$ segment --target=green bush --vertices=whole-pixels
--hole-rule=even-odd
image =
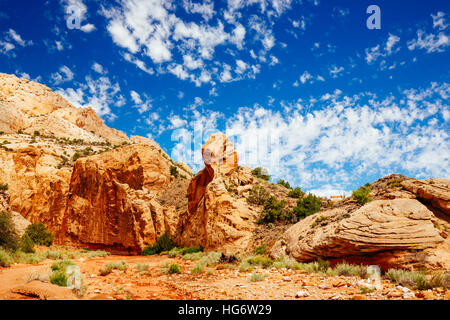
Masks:
[[[180,267],[176,264],[170,264],[167,272],[169,273],[167,274],[173,274],[177,273],[177,274],[181,273]]]
[[[297,217],[299,219],[305,218],[305,217],[317,212],[321,210],[320,209],[321,202],[320,198],[312,194],[309,194],[297,200],[297,205],[293,208],[293,212]]]
[[[11,214],[8,212],[0,212],[0,247],[1,247],[15,251],[18,247],[19,243],[19,239],[17,233],[16,233],[14,224],[12,220]]]
[[[111,273],[112,271],[113,270],[118,269],[116,270],[121,270],[125,272],[128,268],[128,264],[125,261],[121,260],[123,261],[113,262],[109,262],[106,264],[105,265],[103,269],[101,269],[100,274],[101,276],[105,276]]]
[[[66,287],[68,278],[65,272],[57,271],[56,271],[51,274],[49,279],[51,283],[56,285]]]
[[[273,260],[267,257],[261,256],[256,256],[254,257],[248,257],[245,261],[251,265],[254,266],[258,266],[258,265],[264,268],[267,268],[273,265]]]
[[[257,255],[262,255],[266,254],[267,248],[267,244],[264,243],[262,244],[256,248],[255,247],[254,253]]]
[[[278,184],[284,186],[286,188],[291,189],[291,187],[289,183],[289,182],[286,181],[282,179],[279,179],[277,183]]]
[[[252,170],[252,174],[258,178],[260,178],[267,181],[271,178],[270,177],[266,169],[265,169],[261,167],[258,167]]]
[[[49,278],[50,282],[59,286],[67,286],[67,282],[68,278],[66,271],[67,267],[76,264],[69,260],[59,260],[61,261],[54,262],[51,266],[51,270],[53,271]]]
[[[255,282],[262,281],[265,279],[265,275],[263,274],[254,273],[249,277],[249,281],[251,282]]]
[[[81,155],[78,151],[74,153],[72,159],[74,162],[78,160],[81,156]]]
[[[177,167],[172,165],[170,168],[170,174],[176,178],[180,175],[179,174],[177,168]]]
[[[155,244],[148,246],[142,251],[142,255],[151,255],[158,254],[164,251],[169,251],[175,247],[175,245],[172,239],[170,239],[169,235],[166,231],[157,241]]]
[[[8,184],[6,184],[0,183],[0,191],[7,191],[8,189]]]
[[[29,236],[30,238],[35,244],[47,246],[47,247],[52,245],[53,241],[53,235],[51,232],[47,231],[45,225],[41,223],[37,224],[32,224],[28,225],[25,231],[25,234]]]
[[[265,203],[269,196],[269,194],[264,187],[260,186],[254,186],[249,192],[249,196],[247,199],[248,202],[254,204],[258,205],[262,205]]]
[[[286,218],[286,215],[284,211],[284,207],[286,206],[287,202],[284,200],[279,201],[273,196],[269,196],[269,198],[265,201],[264,205],[264,209],[262,213],[261,214],[261,218],[259,222],[264,223],[272,223],[276,221],[282,220]]]
[[[34,243],[28,234],[24,234],[21,239],[20,246],[20,250],[24,252],[25,253],[33,253],[35,252],[34,247]]]
[[[0,267],[9,267],[13,262],[13,260],[10,254],[10,253],[5,250],[3,250],[0,246]]]
[[[363,205],[371,201],[370,194],[370,189],[366,187],[360,187],[360,188],[352,192],[352,196],[353,198],[358,204]]]
[[[288,195],[289,197],[294,198],[301,198],[303,197],[305,193],[302,191],[300,187],[296,187],[296,188],[290,191]]]

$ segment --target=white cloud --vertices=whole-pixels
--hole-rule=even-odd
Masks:
[[[218,80],[224,82],[254,77],[260,71],[260,64],[251,65],[245,62],[248,66],[245,72],[236,77],[232,75],[230,69],[224,69],[229,60],[220,61],[221,57],[215,56],[218,48],[223,49],[228,56],[232,56],[237,60],[246,61],[237,57],[241,50],[245,50],[251,46],[250,55],[256,57],[253,47],[257,52],[259,61],[273,65],[279,62],[273,55],[267,60],[268,53],[275,45],[275,38],[272,30],[275,19],[289,9],[291,2],[284,0],[274,0],[267,3],[260,2],[262,15],[258,16],[254,15],[248,19],[244,19],[239,10],[257,3],[251,3],[229,2],[226,10],[214,10],[214,1],[208,0],[201,2],[190,0],[184,0],[178,3],[166,0],[134,0],[132,1],[121,1],[116,4],[110,3],[100,11],[107,19],[107,29],[114,43],[128,51],[122,54],[127,61],[134,63],[143,70],[152,70],[151,63],[158,66],[154,69],[159,73],[170,73],[183,80],[188,80],[199,86],[205,83],[212,83]],[[203,17],[202,21],[198,22],[199,15]],[[243,70],[238,67],[237,71]]]
[[[74,75],[70,68],[64,65],[59,68],[59,74],[58,72],[54,73],[51,74],[51,77],[55,85],[58,85],[64,82],[68,82],[73,80],[74,76]]]
[[[89,76],[87,76],[84,83],[78,85],[78,88],[67,88],[65,89],[59,88],[55,91],[60,94],[76,107],[92,107],[99,116],[111,121],[115,119],[116,115],[111,111],[111,106],[116,104],[117,101],[122,101],[123,97],[119,96],[120,88],[119,83],[112,83],[110,79],[105,76],[95,79]]]
[[[329,70],[329,72],[332,77],[333,78],[337,78],[340,73],[344,71],[344,67],[340,66],[342,67],[332,66]]]
[[[94,62],[91,68],[96,72],[100,74],[102,74],[106,73],[106,71],[103,67],[103,66],[96,62]]]
[[[388,40],[387,40],[385,49],[389,55],[391,54],[394,47],[400,40],[401,39],[397,36],[390,34],[389,35]]]
[[[446,24],[445,15],[445,13],[443,12],[439,12],[435,15],[432,14],[431,16],[433,20],[433,28],[440,30],[445,30],[448,26],[448,24]]]
[[[443,52],[445,47],[450,46],[450,41],[447,35],[442,32],[438,34],[430,34],[426,35],[422,30],[417,30],[417,39],[414,39],[408,42],[408,50],[414,50],[417,48],[421,49],[425,49],[428,53],[439,52]]]
[[[152,108],[152,99],[148,97],[145,94],[145,101],[141,98],[140,94],[133,90],[131,90],[130,93],[131,98],[135,105],[134,104],[134,108],[137,108],[139,113],[140,114],[144,113],[148,111]]]

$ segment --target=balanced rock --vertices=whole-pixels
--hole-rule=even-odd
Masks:
[[[190,182],[188,190],[188,210],[180,219],[181,223],[178,242],[185,246],[200,245],[207,249],[214,249],[226,252],[236,252],[245,249],[248,245],[254,229],[257,213],[251,210],[244,198],[236,199],[228,192],[226,186],[232,184],[238,187],[251,182],[252,178],[239,170],[237,153],[232,144],[224,134],[219,133],[211,135],[201,150],[205,166]]]

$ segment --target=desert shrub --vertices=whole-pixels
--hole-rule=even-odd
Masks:
[[[249,263],[246,261],[242,261],[239,266],[239,268],[238,268],[240,272],[247,272],[252,271],[254,267]]]
[[[19,239],[15,229],[11,214],[8,212],[0,212],[0,246],[6,249],[17,250],[19,243]]]
[[[254,186],[249,192],[249,196],[247,199],[248,202],[254,204],[259,205],[263,205],[268,198],[269,194],[264,187],[260,186]]]
[[[177,168],[177,167],[172,165],[170,168],[170,174],[175,177],[177,178],[179,175]]]
[[[262,281],[265,279],[265,275],[263,274],[254,273],[249,277],[249,281],[251,282],[255,282]]]
[[[255,247],[254,254],[258,255],[262,255],[266,254],[267,248],[267,244],[264,243],[262,244],[256,248]]]
[[[0,267],[7,267],[11,265],[13,261],[12,257],[11,257],[10,253],[5,250],[1,248],[0,249]]]
[[[6,184],[0,183],[0,191],[7,191],[8,189],[8,184]]]
[[[395,269],[389,269],[385,274],[386,278],[392,281],[411,288],[421,290],[426,290],[431,288],[430,284],[427,279],[425,272],[412,271],[408,271]]]
[[[136,267],[139,272],[148,272],[150,267],[148,264],[137,264],[137,266]]]
[[[278,269],[285,268],[289,269],[298,270],[302,269],[302,267],[300,263],[292,259],[285,256],[281,256],[281,257],[274,261],[273,266],[274,267]]]
[[[340,263],[335,266],[329,273],[330,275],[355,276],[360,276],[361,278],[365,278],[366,276],[367,271],[367,267],[362,265],[355,265],[344,263]]]
[[[81,156],[81,155],[78,151],[73,154],[72,159],[74,162],[78,160]]]
[[[363,205],[371,201],[370,194],[370,189],[366,187],[360,187],[360,188],[352,192],[352,196],[353,198],[358,204]]]
[[[252,170],[252,174],[258,178],[260,178],[267,181],[271,178],[270,177],[267,170],[261,167],[258,167]]]
[[[105,257],[110,255],[110,253],[105,251],[99,250],[95,250],[97,251],[91,251],[87,253],[87,258],[101,257]]]
[[[285,200],[278,201],[274,196],[269,196],[269,198],[265,201],[264,205],[264,209],[261,214],[261,218],[259,222],[266,223],[273,223],[273,222],[285,219],[286,217],[284,209],[287,203]]]
[[[111,273],[112,271],[113,270],[118,269],[116,270],[121,270],[125,272],[128,268],[128,264],[124,261],[119,261],[117,262],[109,262],[106,264],[105,265],[103,269],[101,269],[100,274],[101,276],[105,276]]]
[[[299,198],[303,197],[305,193],[302,191],[300,187],[297,187],[295,188],[288,193],[288,196],[292,198]]]
[[[34,131],[33,135],[34,137],[39,136],[40,136],[40,132],[38,131]]]
[[[175,245],[173,241],[169,236],[169,235],[166,231],[157,241],[154,245],[147,246],[142,252],[142,255],[151,255],[158,254],[164,251],[169,251],[175,247]]]
[[[191,261],[200,260],[204,255],[204,253],[202,252],[196,252],[194,253],[188,253],[183,255],[182,258],[188,260],[193,260]]]
[[[71,266],[76,264],[69,260],[62,260],[60,261],[54,262],[51,266],[51,270],[53,271],[49,278],[50,282],[59,286],[67,286],[67,282],[68,278],[66,271],[68,266]]]
[[[282,179],[279,179],[277,183],[278,184],[284,186],[286,188],[290,189],[291,187],[289,183],[289,182],[286,181]]]
[[[313,228],[319,225],[322,226],[324,226],[328,224],[329,223],[328,219],[330,219],[326,216],[322,215],[320,217],[316,218],[314,222],[311,225],[312,229]]]
[[[297,200],[297,205],[293,208],[293,212],[297,217],[299,219],[305,218],[305,217],[317,212],[321,210],[320,209],[321,202],[320,198],[312,194],[309,194]]]
[[[179,268],[178,264],[170,264],[168,268],[168,269],[167,273],[169,274],[173,274],[177,273],[177,274],[181,273],[180,266]]]
[[[45,225],[41,223],[37,224],[32,224],[28,225],[25,231],[25,234],[29,236],[30,238],[35,244],[47,246],[51,246],[53,242],[53,235],[51,232],[47,231]]]
[[[267,257],[261,256],[255,256],[253,257],[248,257],[246,260],[250,265],[255,266],[260,266],[264,268],[267,268],[273,265],[273,260]]]
[[[28,234],[25,233],[22,237],[20,243],[20,250],[24,252],[25,253],[33,253],[35,252],[34,247],[34,243]]]
[[[196,274],[203,273],[205,268],[205,263],[201,260],[196,263],[196,264],[190,271],[191,274]]]
[[[66,287],[68,278],[66,274],[64,272],[58,271],[56,271],[51,274],[49,279],[51,283],[56,285]]]
[[[223,253],[222,253],[220,258],[218,262],[218,263],[223,264],[232,264],[238,261],[239,260],[236,256],[231,254],[232,255],[226,255]]]

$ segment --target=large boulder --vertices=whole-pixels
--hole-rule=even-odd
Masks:
[[[299,261],[308,261],[320,258],[341,258],[364,255],[395,250],[418,249],[423,249],[436,246],[444,241],[433,224],[433,213],[418,201],[413,199],[395,199],[393,200],[375,200],[352,212],[345,207],[328,210],[309,216],[294,225],[285,232],[282,239],[275,244],[270,252],[272,256],[288,255]]]
[[[188,210],[180,219],[180,233],[176,241],[185,246],[200,245],[209,250],[213,249],[228,252],[244,251],[248,246],[251,239],[258,213],[250,208],[244,198],[234,198],[227,190],[226,186],[232,184],[237,187],[252,182],[252,178],[240,171],[238,167],[238,157],[233,145],[224,134],[219,133],[211,135],[201,150],[205,166],[191,181],[188,190]]]

